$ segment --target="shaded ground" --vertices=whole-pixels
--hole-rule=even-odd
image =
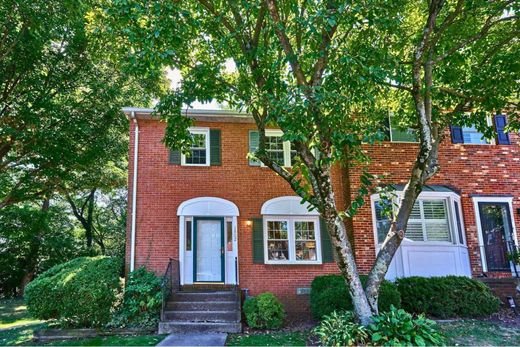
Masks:
[[[0,300],[0,330],[17,326],[31,324],[41,323],[41,321],[32,318],[28,315],[26,307],[22,299],[9,299],[7,300]]]
[[[34,331],[46,328],[47,324],[38,320],[31,318],[27,312],[26,308],[21,299],[16,299],[12,300],[0,300],[0,346],[17,345],[34,345],[33,338]],[[130,346],[154,346],[163,339],[166,335],[145,335],[141,336],[117,336],[93,338],[77,340],[57,341],[48,344],[48,345],[65,346],[119,346],[123,345]]]

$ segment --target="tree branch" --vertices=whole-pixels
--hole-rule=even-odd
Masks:
[[[316,62],[313,69],[313,74],[309,83],[311,86],[315,86],[321,84],[321,80],[325,69],[327,64],[329,52],[329,47],[336,31],[338,26],[338,21],[329,29],[327,27],[327,23],[325,23],[325,26],[322,30],[321,38],[321,42],[319,50],[319,57]],[[335,12],[336,8],[332,7],[330,2],[328,8],[329,12]]]
[[[306,86],[307,84],[306,78],[298,61],[297,56],[294,51],[287,35],[285,32],[285,24],[281,21],[278,10],[277,5],[275,0],[267,0],[267,5],[272,19],[274,23],[276,33],[279,39],[283,49],[290,64],[294,75],[296,79],[299,86]]]
[[[506,21],[512,20],[518,18],[518,16],[512,16],[501,18],[495,21],[491,21],[494,16],[489,16],[485,23],[479,32],[454,46],[445,53],[438,56],[433,60],[434,64],[437,64],[457,51],[474,42],[477,41],[485,36],[493,26],[499,23]]]

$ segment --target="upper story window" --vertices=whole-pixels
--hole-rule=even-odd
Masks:
[[[487,117],[487,125],[490,127],[494,126],[496,133],[496,138],[491,140],[485,138],[482,132],[478,130],[475,126],[468,127],[450,126],[452,143],[475,144],[485,145],[490,144],[510,144],[509,135],[505,130],[507,123],[506,115],[496,114],[497,115]]]
[[[265,130],[266,141],[265,145],[267,154],[270,159],[285,167],[291,167],[297,152],[289,141],[283,141],[282,137],[283,133],[281,130],[269,129]],[[259,146],[259,131],[249,131],[249,152],[253,153],[257,151]],[[250,159],[248,163],[252,166],[265,166],[259,161]]]
[[[390,114],[389,119],[389,134],[391,142],[409,142],[414,143],[418,142],[417,135],[415,131],[411,128],[402,127],[398,124],[397,119]]]
[[[462,136],[463,140],[463,143],[468,144],[489,144],[492,142],[491,141],[485,138],[482,132],[478,131],[476,127],[472,126],[473,127],[461,127]]]
[[[190,128],[189,131],[193,139],[193,143],[189,151],[189,155],[182,154],[182,165],[201,166],[209,166],[210,150],[210,142],[209,129],[203,128]]]
[[[420,242],[446,242],[464,244],[460,205],[460,197],[454,193],[432,192],[423,192],[419,197],[414,205],[407,225],[407,229],[405,239],[409,241]],[[378,244],[383,242],[390,227],[390,220],[399,197],[393,202],[382,200],[376,195],[372,197],[373,207],[373,212],[375,231]]]

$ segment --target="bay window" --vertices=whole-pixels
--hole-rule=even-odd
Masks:
[[[413,207],[408,222],[405,236],[405,240],[416,242],[425,242],[464,243],[461,219],[460,202],[460,197],[454,193],[429,192],[421,193]],[[390,221],[395,211],[399,197],[396,197],[393,201],[383,200],[376,195],[372,199],[372,203],[374,223],[375,235],[379,244],[383,242],[390,228]]]

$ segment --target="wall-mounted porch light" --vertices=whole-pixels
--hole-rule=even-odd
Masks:
[[[249,219],[246,220],[246,225],[249,226],[253,225],[252,224],[252,221]]]

